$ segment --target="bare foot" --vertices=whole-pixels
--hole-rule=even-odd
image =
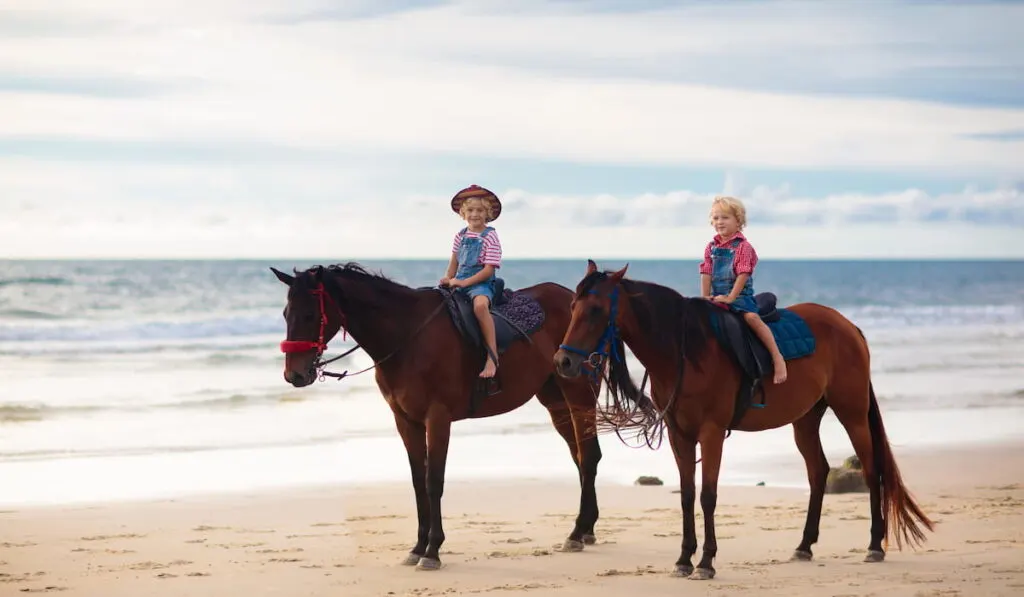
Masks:
[[[496,372],[496,366],[492,360],[488,357],[484,368],[479,375],[479,377],[484,378],[491,378],[495,376]]]
[[[774,365],[774,378],[773,380],[775,384],[780,384],[785,382],[788,374],[786,364],[784,359],[777,359]]]

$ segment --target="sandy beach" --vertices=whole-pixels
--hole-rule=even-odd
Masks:
[[[890,551],[884,564],[862,564],[869,535],[867,494],[827,495],[814,563],[788,562],[801,536],[807,491],[772,487],[722,487],[719,495],[717,579],[701,583],[668,576],[679,551],[681,524],[676,481],[667,479],[664,486],[599,485],[598,543],[579,553],[560,553],[557,548],[570,529],[578,493],[571,484],[526,480],[448,484],[445,495],[446,535],[441,572],[422,572],[399,565],[413,541],[415,528],[411,489],[405,484],[320,488],[282,493],[220,495],[173,500],[16,509],[0,512],[3,535],[0,545],[0,596],[52,592],[69,597],[263,595],[425,595],[527,593],[537,595],[774,595],[998,596],[1019,594],[1024,588],[1024,442],[1016,441],[943,452],[896,449],[905,480],[937,527],[922,550]]]

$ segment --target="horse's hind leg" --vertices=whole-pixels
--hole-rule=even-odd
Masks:
[[[585,544],[594,544],[596,540],[594,528],[599,515],[595,485],[598,464],[602,456],[595,428],[594,397],[580,380],[560,382],[551,376],[537,394],[538,399],[547,409],[554,425],[567,444],[578,471],[581,487],[580,505],[574,528],[563,545],[563,551],[581,551]]]
[[[885,554],[882,543],[886,533],[886,522],[882,512],[882,490],[878,468],[876,464],[874,447],[868,415],[870,390],[869,382],[864,378],[855,380],[833,381],[826,392],[829,404],[839,421],[846,430],[856,455],[861,463],[864,477],[869,489],[871,519],[870,540],[866,562],[882,562]]]
[[[820,424],[828,406],[823,398],[805,415],[793,423],[795,443],[805,461],[810,489],[810,495],[805,525],[802,540],[792,556],[792,560],[809,561],[813,558],[811,546],[818,541],[820,520],[829,466],[821,444],[820,435]]]

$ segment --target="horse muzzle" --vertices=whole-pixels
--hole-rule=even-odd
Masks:
[[[563,378],[574,378],[580,376],[583,357],[560,348],[554,355],[553,360],[556,372]]]
[[[288,369],[284,370],[284,378],[286,382],[297,388],[305,387],[313,383],[316,379],[315,371],[311,370],[305,374]]]

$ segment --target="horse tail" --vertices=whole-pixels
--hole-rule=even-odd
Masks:
[[[886,530],[886,542],[893,534],[898,549],[902,549],[903,543],[913,546],[920,545],[926,539],[922,525],[930,531],[934,531],[934,524],[922,511],[909,492],[903,482],[885,431],[873,386],[869,383],[870,401],[868,415],[868,421],[871,434],[874,458],[874,470],[880,484],[882,517]]]

